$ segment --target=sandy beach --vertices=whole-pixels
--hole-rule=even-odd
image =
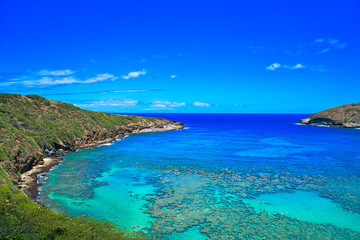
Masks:
[[[62,160],[62,158],[48,157],[47,157],[43,159],[43,160],[40,164],[35,166],[29,171],[22,174],[19,186],[29,198],[35,201],[38,195],[38,191],[41,184],[41,183],[38,182],[38,175],[42,173],[50,171],[50,169],[54,166],[58,165]]]

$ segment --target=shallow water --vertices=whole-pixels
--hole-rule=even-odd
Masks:
[[[65,161],[48,175],[44,183],[40,197],[48,207],[68,212],[71,216],[85,214],[99,218],[106,218],[127,229],[133,227],[155,237],[169,237],[175,239],[237,239],[241,238],[256,239],[288,238],[295,237],[303,239],[360,239],[360,231],[356,224],[360,218],[360,132],[354,129],[324,128],[294,124],[305,115],[218,114],[163,114],[157,116],[184,122],[190,128],[178,131],[132,135],[120,141],[94,148],[66,154]]]
[[[277,212],[293,218],[299,218],[303,221],[311,222],[320,224],[325,223],[332,224],[344,228],[349,228],[360,233],[360,215],[352,212],[345,211],[337,204],[326,198],[320,197],[318,193],[314,192],[301,191],[297,191],[294,193],[283,193],[265,194],[261,195],[255,199],[244,199],[243,201],[248,205],[254,207],[255,211],[258,212],[264,211],[271,215],[273,212]]]

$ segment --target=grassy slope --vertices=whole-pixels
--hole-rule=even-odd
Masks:
[[[126,233],[107,221],[102,221],[87,217],[69,217],[64,214],[49,210],[32,202],[9,180],[9,176],[15,172],[19,173],[28,170],[23,167],[15,167],[30,157],[41,158],[44,146],[50,148],[57,144],[61,144],[67,141],[71,142],[76,138],[80,138],[95,129],[113,129],[119,126],[124,126],[130,123],[156,121],[152,118],[144,118],[133,116],[123,116],[87,111],[66,103],[51,101],[36,95],[23,96],[14,94],[0,94],[0,239],[135,239],[144,238],[134,233]],[[18,163],[14,164],[15,159]]]
[[[156,121],[154,118],[146,118],[134,116],[128,116],[89,111],[81,109],[73,105],[55,101],[51,101],[36,95],[23,96],[15,94],[0,94],[0,164],[8,171],[15,173],[21,173],[28,170],[32,167],[26,164],[37,162],[42,156],[44,148],[51,148],[57,145],[63,146],[75,141],[73,140],[81,138],[94,131],[99,131],[103,129],[109,130],[132,123]],[[31,161],[28,158],[36,158]]]

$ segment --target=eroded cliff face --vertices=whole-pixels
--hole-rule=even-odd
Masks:
[[[348,104],[332,108],[310,115],[306,118],[301,120],[300,123],[304,124],[313,125],[322,125],[335,127],[360,128],[360,103],[354,103],[352,104]]]
[[[157,119],[152,122],[141,122],[128,124],[127,126],[121,126],[114,129],[107,129],[101,128],[95,129],[86,133],[84,137],[75,139],[72,143],[64,143],[58,146],[57,153],[59,150],[66,151],[73,151],[77,149],[85,148],[89,148],[105,143],[113,141],[116,139],[122,138],[127,135],[140,133],[151,132],[158,132],[175,130],[179,130],[184,128],[183,123],[175,121],[161,119]]]

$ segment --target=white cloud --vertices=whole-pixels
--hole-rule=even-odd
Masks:
[[[166,108],[181,107],[186,105],[186,103],[175,102],[163,101],[156,101],[152,103],[150,107],[153,108]]]
[[[8,86],[13,85],[19,83],[13,80],[18,80],[16,79],[11,79],[11,81],[0,83],[0,86]]]
[[[153,104],[149,107],[154,108],[166,108],[166,105],[164,104],[159,104],[161,103],[157,104]]]
[[[114,74],[105,73],[103,74],[97,74],[95,77],[83,80],[84,81],[78,81],[81,83],[92,83],[101,81],[110,80],[114,81],[115,80],[119,78],[113,75]]]
[[[99,102],[98,105],[113,106],[133,106],[137,105],[138,101],[139,100],[114,100],[110,99],[106,101]]]
[[[278,68],[280,68],[281,64],[277,63],[274,63],[266,67],[267,70],[272,70],[272,71]]]
[[[174,102],[169,105],[171,107],[179,107],[184,106],[187,104],[185,103]]]
[[[144,70],[140,71],[137,71],[128,73],[127,75],[124,75],[120,78],[127,79],[132,78],[136,78],[140,76],[141,75],[145,75],[146,73],[146,71]]]
[[[340,43],[342,44],[338,44],[335,46],[339,49],[344,48],[348,45],[345,43]]]
[[[324,38],[322,39],[317,39],[314,41],[314,45],[321,49],[317,52],[321,54],[337,49],[341,49],[346,47],[348,45],[345,43],[341,43],[338,39],[330,38]]]
[[[284,65],[283,68],[294,70],[297,69],[307,68],[303,65],[301,64],[297,64],[293,66]]]
[[[37,74],[43,76],[45,75],[50,76],[64,76],[74,74],[75,72],[69,69],[61,70],[56,70],[50,71],[45,69],[41,71]]]
[[[97,91],[82,91],[69,93],[63,92],[53,93],[49,93],[45,94],[48,96],[51,95],[51,96],[56,95],[71,95],[88,94],[94,94],[98,93],[102,94],[115,93],[129,93],[146,92],[163,91],[163,89],[132,89],[130,90],[121,90]]]
[[[66,73],[59,73],[57,71],[47,72],[47,73],[42,71],[41,76],[43,77],[35,76],[22,76],[18,78],[14,81],[16,79],[12,79],[11,80],[0,85],[6,86],[10,85],[19,84],[23,85],[27,87],[37,86],[42,87],[40,86],[61,85],[65,84],[82,83],[92,83],[99,82],[107,80],[115,80],[119,78],[112,74],[106,73],[102,74],[98,74],[95,76],[90,78],[84,79],[77,78],[73,76],[60,76]],[[57,72],[57,73],[53,73],[53,72]],[[66,72],[69,73],[71,72]]]
[[[244,107],[246,106],[242,104],[235,104],[234,107],[241,107],[239,108]]]
[[[301,64],[295,64],[297,65],[293,66],[293,69],[296,69],[305,68],[305,66]]]
[[[177,76],[175,75],[170,75],[170,78],[175,78]]]
[[[210,107],[210,104],[206,103],[198,102],[194,102],[193,105],[199,107]]]
[[[108,99],[106,100],[102,100],[90,101],[89,103],[83,104],[75,104],[76,106],[83,107],[125,107],[134,106],[138,104],[138,100],[132,100],[130,99],[126,100],[112,99]]]
[[[26,86],[39,86],[54,85],[69,84],[78,82],[78,80],[71,76],[70,77],[58,78],[55,79],[51,77],[42,77],[41,79],[31,80],[27,80],[20,82],[18,82]]]
[[[297,69],[301,69],[306,68],[304,65],[299,63],[292,66],[288,65],[283,65],[279,63],[274,63],[265,68],[268,70],[274,71],[275,70],[281,68],[293,70]]]
[[[102,93],[112,93],[110,92],[115,93],[128,93],[143,92],[158,91],[162,91],[162,89],[135,89],[133,90],[117,90],[109,91],[99,92]]]
[[[325,53],[331,50],[329,49],[331,48],[326,48],[318,52],[321,53]]]
[[[330,38],[329,37],[328,42],[331,44],[335,44],[339,43],[339,40]]]

